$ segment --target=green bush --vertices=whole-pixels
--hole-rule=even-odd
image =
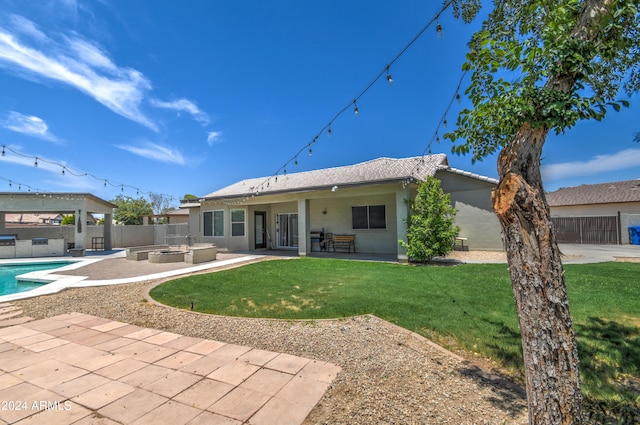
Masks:
[[[410,206],[411,216],[404,221],[407,225],[407,241],[399,240],[400,245],[405,249],[410,260],[416,262],[428,262],[434,257],[447,255],[453,248],[455,241],[460,229],[454,225],[456,210],[450,203],[450,196],[442,191],[439,180],[434,177],[429,177],[419,184],[415,201],[407,200]]]

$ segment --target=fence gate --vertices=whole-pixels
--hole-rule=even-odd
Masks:
[[[552,221],[554,226],[559,243],[592,244],[620,244],[618,216],[594,216],[592,217],[552,217]]]

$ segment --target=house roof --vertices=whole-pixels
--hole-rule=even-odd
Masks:
[[[497,185],[499,184],[499,180],[490,177],[484,176],[474,173],[473,173],[463,170],[451,167],[450,167],[445,170],[452,173],[461,175],[479,180],[487,182],[492,184]]]
[[[61,214],[55,213],[40,213],[30,214],[27,213],[23,214],[5,214],[5,223],[13,223],[36,224],[43,224],[48,220],[52,220],[62,216]]]
[[[547,201],[550,206],[561,206],[614,203],[640,202],[640,179],[607,183],[584,185],[559,189],[559,190],[546,194]]]
[[[203,199],[218,199],[251,196],[257,192],[262,195],[313,190],[326,190],[338,187],[365,185],[402,181],[408,179],[424,180],[429,176],[434,176],[438,170],[455,170],[454,172],[465,173],[449,167],[446,154],[436,154],[427,156],[421,156],[397,159],[384,157],[352,165],[295,173],[280,175],[276,181],[275,177],[263,177],[244,180],[218,190],[206,195]],[[477,176],[466,173],[473,177]]]

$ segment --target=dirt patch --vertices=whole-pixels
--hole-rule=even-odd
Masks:
[[[487,261],[496,262],[500,261],[507,262],[506,253],[502,251],[460,251],[454,250],[448,254],[445,258],[464,262],[469,262],[471,261],[476,262]]]
[[[640,263],[640,257],[615,257],[616,262],[625,262]]]

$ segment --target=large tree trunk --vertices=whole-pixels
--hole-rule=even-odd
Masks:
[[[547,135],[547,130],[524,125],[511,143],[501,151],[498,161],[500,182],[492,197],[493,205],[502,227],[514,295],[519,319],[524,357],[530,424],[582,424],[581,396],[577,347],[571,320],[562,264],[543,190],[540,173],[540,162],[542,147]]]
[[[530,425],[583,424],[583,418],[577,345],[571,319],[562,263],[545,197],[540,174],[540,160],[548,129],[524,124],[514,138],[500,153],[498,160],[499,185],[492,195],[493,205],[502,227],[522,339],[529,412]],[[614,0],[584,0],[571,37],[584,41],[595,41],[601,34],[600,20]],[[575,72],[551,76],[544,87],[570,94],[579,76]]]

